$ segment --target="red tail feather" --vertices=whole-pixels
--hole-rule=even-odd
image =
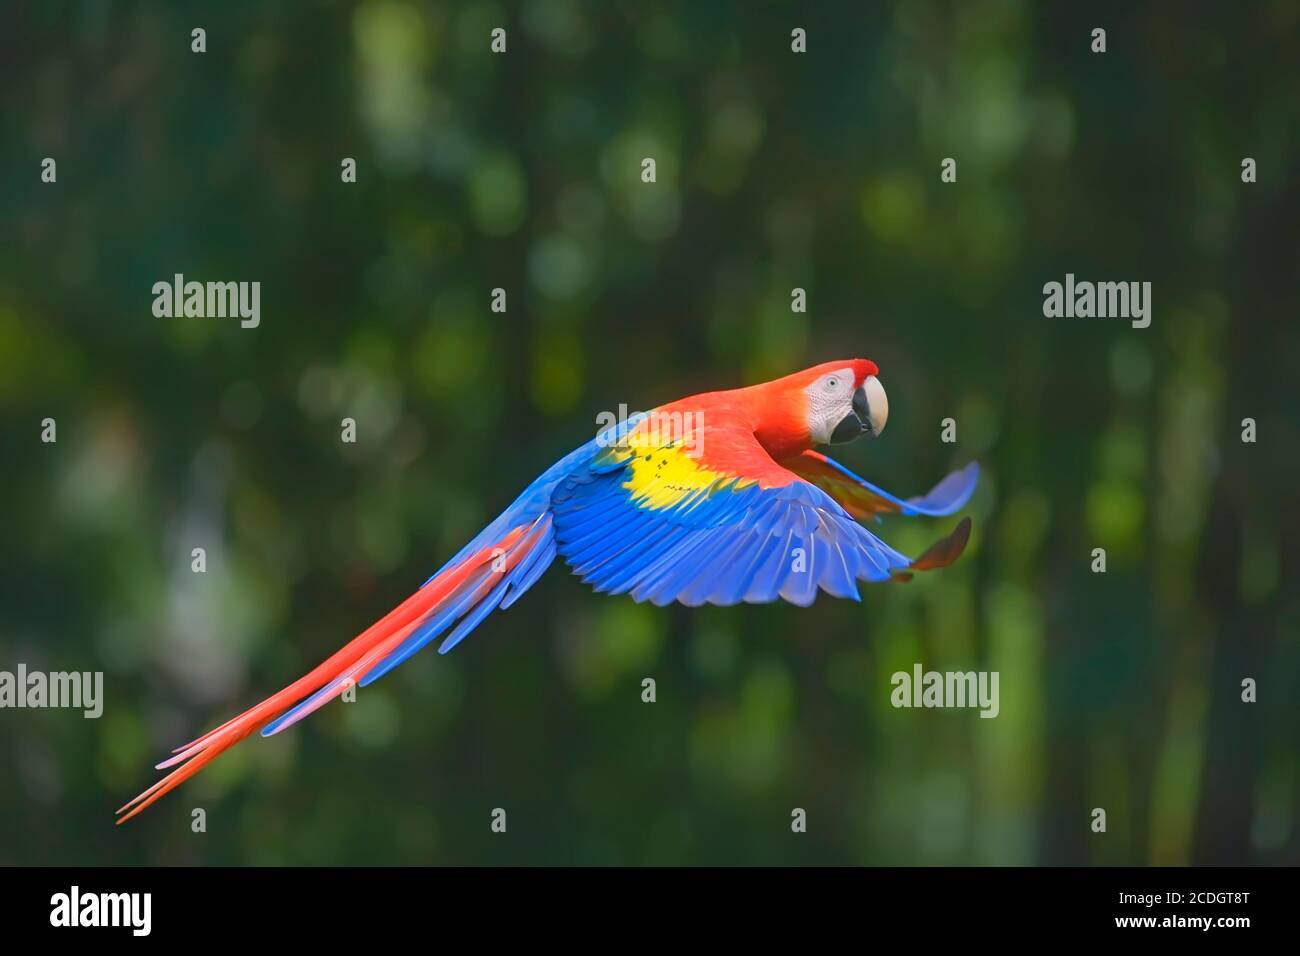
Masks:
[[[467,583],[473,572],[491,559],[497,548],[509,550],[529,527],[525,525],[514,529],[501,541],[476,553],[432,580],[310,672],[262,702],[173,752],[174,756],[158,764],[158,770],[176,766],[173,771],[118,809],[118,824],[126,822],[195,774],[224,751],[265,726],[290,707],[341,677],[350,676],[358,680],[404,640],[436,607]],[[321,698],[318,707],[331,698]]]

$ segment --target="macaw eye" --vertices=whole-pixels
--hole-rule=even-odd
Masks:
[[[838,379],[832,377],[827,380],[826,386],[829,390],[833,391],[837,389],[839,384]]]

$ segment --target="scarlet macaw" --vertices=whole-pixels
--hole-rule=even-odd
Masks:
[[[901,500],[812,449],[883,431],[889,407],[873,361],[857,359],[828,362],[758,386],[694,395],[617,423],[557,462],[528,487],[518,499],[404,602],[302,678],[225,724],[173,752],[157,769],[177,768],[118,810],[118,824],[130,819],[255,730],[270,736],[296,723],[353,685],[367,686],[447,631],[438,652],[454,648],[493,611],[515,603],[559,555],[594,589],[660,605],[786,601],[806,607],[819,590],[859,601],[857,582],[907,579],[913,571],[944,567],[959,557],[969,537],[969,518],[915,560],[908,559],[857,522],[887,514],[942,516],[965,505],[979,479],[976,462],[949,475],[923,497]]]

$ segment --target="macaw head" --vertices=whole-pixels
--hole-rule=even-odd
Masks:
[[[823,363],[758,387],[766,396],[764,420],[758,431],[760,440],[772,450],[785,454],[796,447],[844,443],[864,435],[877,436],[884,430],[888,415],[888,400],[877,375],[878,367],[871,360],[851,359]]]
[[[807,397],[807,425],[809,434],[814,444],[837,444],[850,441],[863,435],[878,436],[886,425],[888,414],[887,396],[877,376],[878,367],[869,360],[855,359],[825,363],[800,373],[802,391]]]

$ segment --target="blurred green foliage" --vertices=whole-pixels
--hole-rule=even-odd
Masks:
[[[365,1],[361,3],[27,3],[0,9],[0,216],[0,411],[5,447],[0,665],[105,671],[106,714],[95,722],[68,711],[0,711],[0,863],[1203,863],[1300,861],[1300,597],[1297,593],[1297,251],[1300,18],[1295,2],[1076,5],[1015,2],[836,4]],[[984,464],[971,550],[954,569],[810,608],[657,609],[589,593],[560,567],[449,658],[427,654],[286,735],[247,742],[126,828],[114,829],[112,809],[149,783],[158,757],[296,677],[412,590],[553,460],[591,435],[597,413],[765,379],[833,357],[876,359],[894,407],[885,437],[843,450],[845,463],[896,492],[913,495],[971,457]],[[999,670],[1002,714],[892,709],[888,675],[919,660],[929,668]],[[1064,276],[1153,282],[1154,323],[1042,318],[1041,287]],[[153,318],[151,284],[173,276],[262,282],[262,322]],[[888,521],[883,536],[915,554],[951,522]],[[491,808],[508,810],[508,837],[489,833]],[[339,443],[341,417],[358,420],[358,444]],[[508,54],[489,53],[493,27],[508,28]],[[1108,29],[1108,53],[1088,52],[1092,27]],[[1108,833],[1089,832],[1091,808],[1107,808]],[[207,808],[208,833],[190,833],[191,808]],[[1240,702],[1242,678],[1259,680],[1259,703]],[[39,182],[43,157],[57,158],[58,184]],[[658,183],[640,183],[642,157],[657,158]],[[791,808],[808,810],[808,833],[790,833]],[[808,54],[790,53],[793,27],[808,30]],[[790,313],[794,286],[808,289],[809,312]],[[1107,548],[1107,574],[1089,572],[1092,548]],[[658,703],[640,702],[642,677],[657,678]],[[1240,182],[1242,157],[1258,160],[1259,182]],[[343,157],[358,160],[357,184],[339,182]],[[38,441],[44,417],[57,418],[58,443]],[[1240,442],[1242,418],[1258,420],[1258,443]],[[195,546],[208,549],[208,573],[190,573]],[[946,156],[958,159],[958,183],[939,182]],[[957,445],[938,440],[945,417],[958,421]],[[207,29],[207,53],[189,51],[193,27]],[[508,291],[508,313],[488,309],[495,287]]]

